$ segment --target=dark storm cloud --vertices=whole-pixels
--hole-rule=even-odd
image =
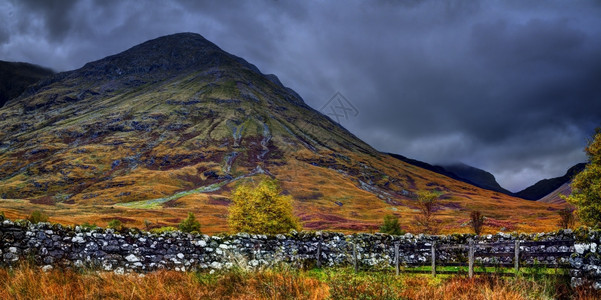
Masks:
[[[503,1],[425,1],[383,2],[221,1],[0,1],[0,59],[27,61],[62,70],[77,68],[89,61],[122,51],[143,41],[170,33],[189,31],[201,34],[227,51],[242,57],[255,64],[264,72],[277,74],[283,83],[299,92],[308,104],[318,109],[338,90],[358,108],[359,116],[341,121],[344,126],[380,150],[398,153],[430,162],[461,161],[490,171],[497,176],[502,185],[512,190],[520,189],[544,177],[561,176],[571,165],[586,160],[582,150],[595,127],[601,125],[601,54],[601,6],[595,1]]]

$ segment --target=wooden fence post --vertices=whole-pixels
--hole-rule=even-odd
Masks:
[[[358,269],[357,256],[356,243],[353,243],[353,259],[354,269],[355,273],[358,273]]]
[[[520,242],[519,240],[515,240],[515,247],[514,251],[515,253],[514,260],[514,264],[516,276],[518,274],[519,268],[520,248]]]
[[[321,250],[322,238],[320,238],[318,242],[317,251],[317,267],[320,268],[321,268]]]
[[[469,278],[472,278],[474,274],[474,240],[470,239],[469,241],[468,264],[468,270]]]
[[[400,271],[399,268],[399,244],[398,242],[394,244],[395,252],[395,265],[396,275],[398,276]]]
[[[432,242],[431,251],[431,265],[432,271],[431,269],[432,275],[432,276],[436,277],[436,267],[435,263],[436,257],[436,241],[434,241]]]

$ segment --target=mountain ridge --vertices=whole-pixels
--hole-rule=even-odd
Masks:
[[[487,171],[471,166],[467,165],[463,163],[454,163],[456,164],[443,165],[442,167],[447,170],[455,174],[460,177],[472,182],[477,186],[487,189],[503,193],[509,195],[513,195],[513,193],[507,190],[500,186],[493,174]]]
[[[541,199],[546,196],[558,189],[563,185],[571,181],[575,175],[581,172],[585,167],[587,163],[579,163],[569,168],[563,176],[552,178],[547,179],[543,179],[539,181],[533,185],[523,190],[516,193],[517,196],[528,200],[537,200]]]
[[[509,191],[500,186],[494,177],[491,173],[481,169],[461,163],[445,165],[432,165],[428,163],[406,157],[399,154],[387,153],[395,158],[408,163],[449,177],[478,187],[506,194],[506,195],[518,197],[525,200],[536,201],[546,199],[543,203],[563,204],[566,202],[550,194],[558,195],[560,193],[564,194],[569,191],[569,187],[563,187],[570,182],[573,177],[584,169],[586,163],[579,163],[569,168],[563,176],[547,179],[543,179],[519,192],[515,193]]]

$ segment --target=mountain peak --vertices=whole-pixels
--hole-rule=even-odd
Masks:
[[[68,101],[80,100],[88,94],[107,94],[151,84],[164,83],[187,77],[191,80],[198,81],[210,80],[215,84],[242,82],[262,82],[273,85],[275,89],[281,89],[287,100],[296,104],[306,106],[301,97],[293,91],[283,86],[276,76],[263,74],[256,66],[239,57],[226,52],[199,34],[193,33],[178,33],[153,39],[132,47],[122,52],[85,64],[82,68],[57,74],[32,86],[22,96],[27,97],[46,90],[51,90],[55,83],[62,84],[69,82],[68,86],[80,89],[72,92],[76,94],[70,97]],[[50,104],[55,103],[53,96],[41,101],[25,103],[25,110],[30,111],[42,107],[49,108]]]
[[[199,34],[193,33],[178,33],[153,39],[133,47],[123,52],[87,64],[81,69],[86,75],[119,76],[141,74],[145,76],[158,72],[167,75],[172,72],[196,71],[213,67],[220,67],[227,66],[248,69],[255,72],[261,73],[256,67],[242,59],[226,52]]]

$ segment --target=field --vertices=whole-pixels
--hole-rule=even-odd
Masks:
[[[566,277],[542,275],[526,275],[514,277],[478,276],[473,279],[469,279],[463,276],[438,276],[402,274],[398,276],[382,272],[362,272],[355,274],[349,269],[315,269],[303,271],[292,270],[286,267],[252,272],[235,269],[221,273],[184,273],[172,271],[161,271],[143,275],[137,274],[127,274],[123,275],[87,270],[53,270],[41,273],[38,267],[23,265],[12,269],[0,268],[0,298],[7,299],[101,299],[105,298],[128,299],[430,299],[598,299],[601,294],[589,289],[571,289]]]
[[[284,193],[292,195],[295,215],[299,217],[305,230],[330,230],[348,233],[357,232],[377,232],[384,216],[390,214],[398,215],[402,228],[409,232],[418,233],[420,229],[414,226],[414,218],[418,212],[413,199],[399,195],[404,188],[411,191],[427,189],[437,189],[442,195],[436,218],[440,221],[440,233],[470,233],[469,215],[472,210],[480,210],[487,217],[483,233],[510,232],[543,232],[556,230],[559,218],[557,211],[563,206],[524,200],[478,188],[408,164],[387,156],[372,158],[368,161],[374,168],[360,171],[356,162],[366,161],[365,157],[348,155],[352,162],[343,164],[336,160],[337,167],[359,175],[350,176],[341,173],[326,165],[316,166],[307,163],[319,157],[306,154],[283,164],[270,166],[269,170],[281,183]],[[0,199],[0,209],[11,219],[26,218],[33,210],[41,210],[50,217],[50,221],[67,225],[87,223],[105,226],[111,219],[120,219],[126,226],[146,229],[147,223],[151,227],[175,226],[185,218],[188,212],[194,212],[201,223],[203,233],[212,234],[228,232],[227,218],[231,191],[240,182],[258,179],[257,175],[230,182],[209,185],[203,189],[196,186],[176,193],[170,192],[165,197],[124,203],[96,203],[92,201],[83,201],[75,203],[55,202],[43,203],[30,199]],[[367,181],[370,177],[372,190],[368,191],[357,186],[357,179]],[[129,186],[117,188],[119,193],[128,193]],[[153,173],[148,173],[145,180],[154,181]],[[167,178],[157,178],[156,181],[167,182]],[[160,190],[162,185],[157,185],[155,189]],[[388,200],[386,195],[392,195]]]

